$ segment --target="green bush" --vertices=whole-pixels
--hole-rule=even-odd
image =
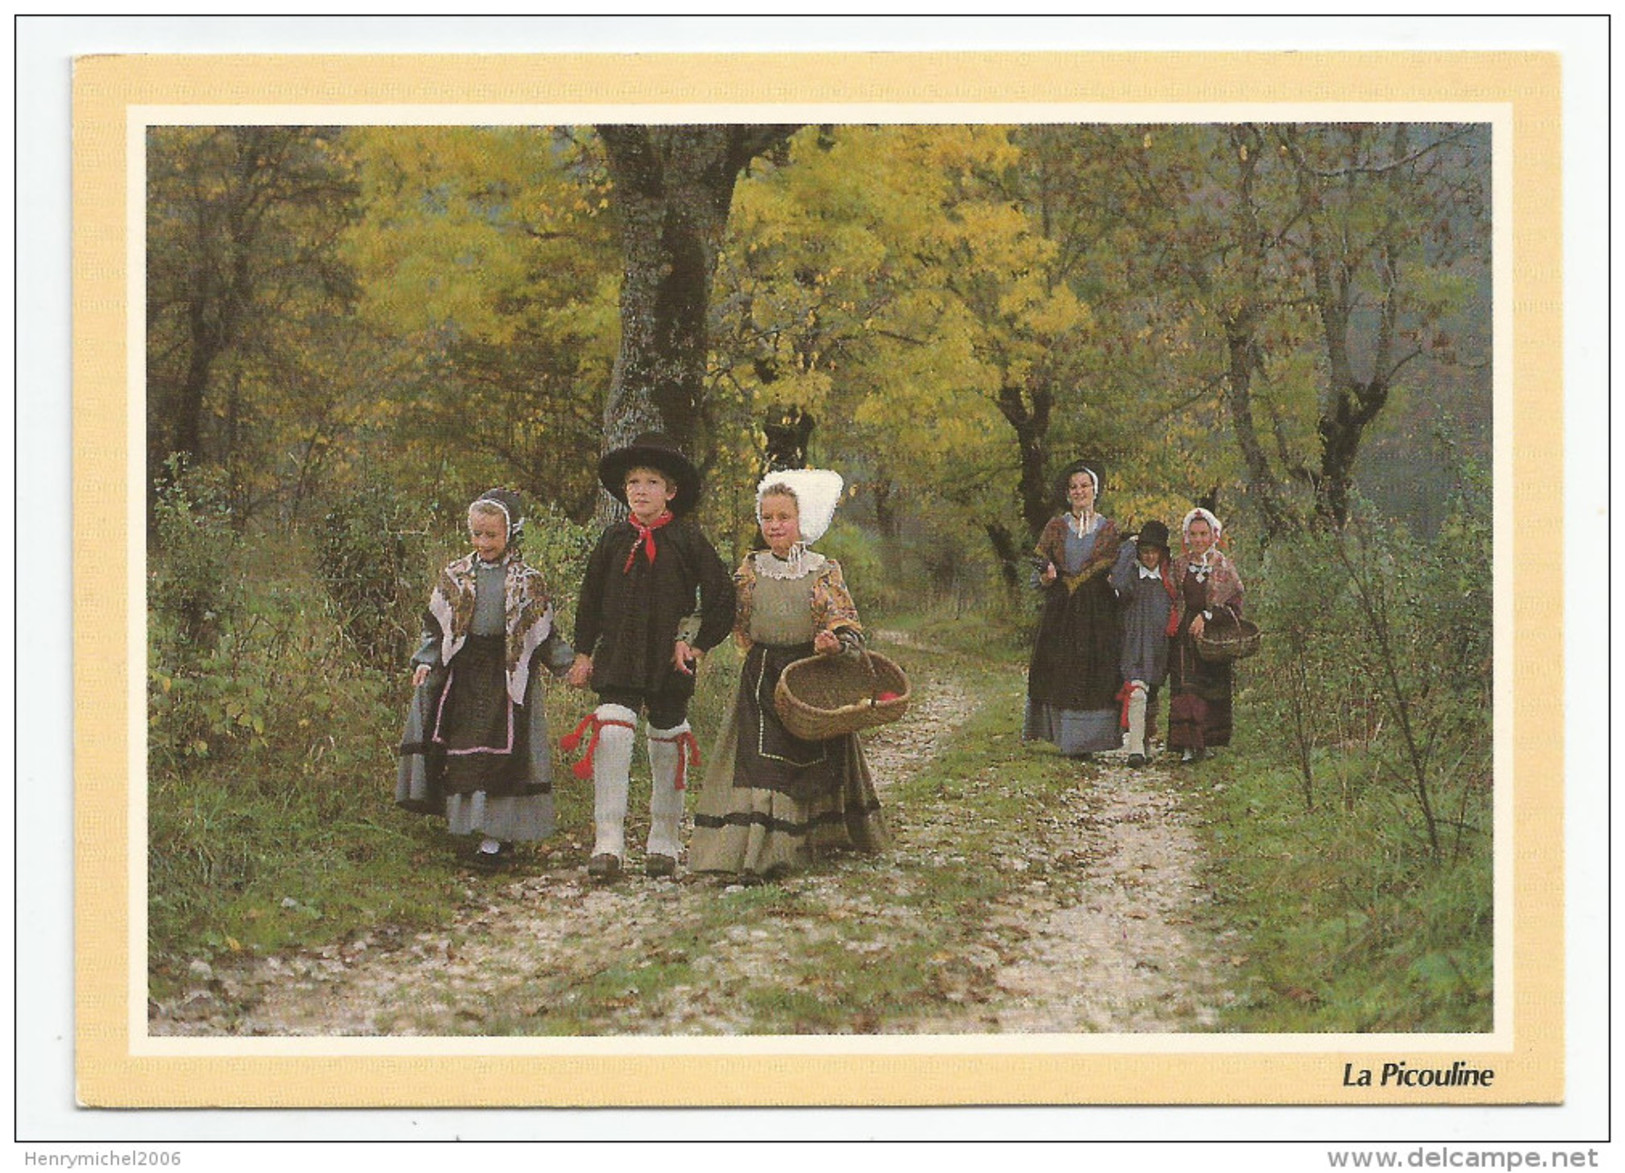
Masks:
[[[1421,544],[1396,524],[1352,520],[1343,531],[1307,532],[1272,546],[1259,573],[1249,578],[1249,610],[1266,633],[1262,653],[1242,670],[1255,681],[1246,701],[1263,706],[1271,718],[1259,727],[1282,761],[1294,763],[1305,807],[1314,808],[1330,780],[1344,809],[1351,809],[1364,785],[1381,784],[1404,795],[1433,854],[1460,851],[1465,836],[1486,834],[1492,737],[1490,703],[1492,643],[1489,528],[1484,518],[1485,502],[1468,484],[1454,499],[1439,540]],[[1376,766],[1360,776],[1341,767],[1351,752]]]
[[[325,598],[311,552],[298,536],[256,532],[244,548],[240,568],[241,605],[214,652],[179,667],[155,660],[149,671],[148,751],[149,939],[156,990],[184,975],[187,959],[338,938],[350,929],[384,922],[428,924],[454,897],[455,872],[424,867],[444,854],[440,824],[395,810],[392,801],[397,744],[410,688],[402,663],[385,673],[366,664],[339,625],[337,608]]]
[[[539,506],[527,506],[528,512],[522,536],[521,547],[525,561],[540,573],[554,604],[560,630],[567,635],[573,628],[575,599],[580,587],[587,560],[597,540],[598,532],[595,527],[574,522],[549,501]]]
[[[183,658],[205,653],[215,645],[238,598],[232,574],[240,539],[232,527],[229,484],[224,469],[194,467],[178,454],[169,459],[156,494],[150,548],[148,603],[166,640],[163,652],[169,658]]]
[[[421,515],[400,491],[386,484],[366,484],[339,498],[327,512],[318,536],[318,566],[321,579],[338,611],[338,623],[366,663],[383,670],[404,663],[420,631],[418,619],[428,592],[415,570],[422,560],[418,552],[425,528]]]
[[[878,596],[883,589],[883,569],[879,547],[881,539],[878,534],[837,517],[817,545],[817,550],[840,563],[843,576],[853,594],[861,615],[864,610],[865,598],[872,593]]]

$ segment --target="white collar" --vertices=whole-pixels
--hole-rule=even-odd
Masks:
[[[1098,528],[1101,519],[1099,514],[1092,510],[1082,518],[1078,517],[1068,509],[1064,515],[1069,530],[1077,537],[1081,537],[1093,532]]]
[[[802,542],[792,546],[787,557],[782,559],[769,550],[762,550],[757,553],[754,561],[756,574],[761,577],[784,580],[799,579],[822,568],[827,560],[819,553],[808,550]]]
[[[1146,579],[1161,580],[1161,566],[1155,569],[1150,569],[1136,559],[1136,565],[1138,569],[1138,577],[1141,579]]]

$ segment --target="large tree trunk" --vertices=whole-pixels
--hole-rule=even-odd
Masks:
[[[1400,220],[1391,211],[1373,234],[1369,265],[1375,276],[1379,301],[1377,328],[1369,359],[1370,379],[1361,380],[1355,373],[1353,334],[1358,297],[1351,274],[1353,266],[1334,225],[1322,226],[1321,188],[1310,168],[1298,157],[1298,186],[1308,216],[1312,289],[1325,344],[1330,397],[1317,426],[1322,448],[1320,466],[1315,481],[1317,522],[1341,530],[1347,522],[1354,466],[1366,430],[1387,404],[1395,374],[1420,351],[1415,348],[1396,358],[1401,257]],[[1410,142],[1408,125],[1399,122],[1391,130],[1391,158],[1406,159]],[[1385,176],[1396,207],[1402,207],[1407,173],[1395,165]],[[1352,169],[1337,181],[1351,188],[1361,177]]]
[[[669,435],[693,458],[707,362],[707,314],[717,251],[725,228],[737,176],[753,157],[785,141],[797,127],[745,125],[604,125],[596,128],[605,145],[614,190],[624,261],[620,308],[622,336],[604,412],[604,451],[622,447],[642,431],[659,430]]]
[[[816,423],[815,418],[797,405],[772,408],[766,414],[762,426],[766,444],[762,474],[785,469],[798,469],[806,467],[807,455],[811,435]]]
[[[1002,523],[992,521],[984,523],[984,530],[992,545],[1008,599],[1013,602],[1019,599],[1022,582],[1022,571],[1026,564],[1024,556],[1025,551],[1020,548],[1014,536]]]
[[[1049,455],[1048,434],[1055,396],[1047,383],[1038,379],[1029,379],[1026,385],[1006,381],[998,391],[997,406],[1016,433],[1019,464],[1018,492],[1020,497],[1023,517],[1032,540],[1037,539],[1057,505],[1045,470]]]

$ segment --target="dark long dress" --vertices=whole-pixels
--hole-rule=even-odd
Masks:
[[[1189,628],[1195,616],[1208,609],[1214,613],[1210,623],[1219,626],[1242,618],[1242,600],[1239,581],[1226,560],[1224,574],[1200,576],[1181,560],[1175,567],[1180,577],[1180,620],[1178,633],[1173,642],[1170,663],[1170,726],[1168,744],[1171,750],[1199,750],[1229,745],[1232,733],[1233,665],[1228,661],[1206,661],[1197,654]],[[1234,582],[1234,593],[1227,592],[1224,603],[1214,603],[1214,577]]]
[[[523,703],[515,703],[508,694],[505,667],[503,568],[477,566],[478,590],[470,632],[449,665],[441,664],[442,624],[432,613],[425,613],[423,643],[411,661],[431,668],[428,677],[415,689],[399,751],[395,802],[407,810],[445,817],[452,834],[482,833],[501,840],[533,841],[550,836],[555,826],[551,778],[551,741],[546,717],[541,669],[560,675],[574,659],[571,647],[552,629],[532,653]]]
[[[778,718],[773,699],[779,676],[790,663],[813,654],[813,637],[818,631],[859,630],[857,616],[836,562],[811,554],[812,567],[798,578],[756,577],[755,562],[766,554],[748,556],[736,579],[740,587],[736,635],[748,646],[735,705],[710,758],[695,817],[689,860],[692,870],[762,875],[773,875],[803,867],[830,850],[880,851],[891,841],[858,738],[853,735],[808,742],[792,735]]]
[[[1118,664],[1121,645],[1120,607],[1108,577],[1120,544],[1114,524],[1103,517],[1094,531],[1080,536],[1072,532],[1064,517],[1052,520],[1040,540],[1037,553],[1057,565],[1058,578],[1048,586],[1030,664],[1023,738],[1051,741],[1068,755],[1116,749],[1123,743],[1117,695],[1121,686]]]

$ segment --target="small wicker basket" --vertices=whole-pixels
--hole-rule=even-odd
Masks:
[[[884,655],[866,650],[859,656],[814,656],[794,661],[782,671],[775,690],[775,709],[789,732],[805,740],[828,740],[899,719],[907,710],[911,695],[910,684],[901,667]]]
[[[1218,662],[1244,659],[1258,652],[1261,642],[1261,633],[1256,623],[1243,619],[1222,625],[1205,626],[1202,635],[1194,640],[1196,651],[1201,659],[1211,662]]]

